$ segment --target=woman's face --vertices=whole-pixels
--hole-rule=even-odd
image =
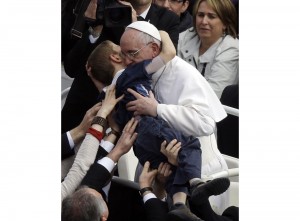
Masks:
[[[218,16],[216,12],[208,5],[206,1],[204,1],[200,3],[196,16],[196,30],[200,38],[200,39],[207,40],[215,42],[216,41],[222,36],[224,31],[226,27]]]

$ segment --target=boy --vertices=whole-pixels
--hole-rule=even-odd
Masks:
[[[169,61],[176,55],[176,51],[172,42],[166,32],[154,30],[149,22],[150,37],[153,39],[145,44],[140,49],[133,53],[127,54],[122,53],[120,47],[109,41],[102,42],[91,54],[87,63],[87,70],[88,74],[92,79],[96,86],[98,84],[107,85],[112,78],[112,84],[116,84],[116,97],[125,94],[125,97],[120,101],[116,107],[115,120],[121,129],[134,114],[126,110],[126,104],[130,101],[136,98],[127,92],[127,88],[131,88],[144,96],[150,96],[151,84],[151,74],[163,67]],[[137,129],[138,137],[133,146],[134,152],[142,166],[148,160],[153,168],[157,168],[161,162],[166,162],[167,158],[160,152],[160,145],[165,139],[168,143],[175,139],[181,142],[182,147],[178,155],[178,167],[172,167],[173,172],[169,178],[166,185],[166,190],[172,197],[174,206],[171,212],[176,213],[185,203],[189,188],[192,195],[198,191],[195,191],[202,183],[200,179],[201,175],[201,152],[199,140],[191,136],[186,136],[170,127],[165,121],[156,117],[144,116],[138,116],[139,122]],[[152,60],[148,60],[126,67],[124,60],[126,56],[134,56],[134,54],[139,52],[154,42],[158,42],[162,41],[162,49],[159,55]],[[200,220],[185,207],[185,215],[189,218],[186,220]],[[149,36],[144,38],[149,39]]]

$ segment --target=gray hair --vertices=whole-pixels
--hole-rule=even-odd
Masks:
[[[103,204],[104,202],[101,198],[96,196],[88,190],[90,189],[88,188],[81,188],[75,192],[71,195],[66,197],[62,202],[61,221],[98,221],[100,220],[103,213],[105,212],[106,208]]]

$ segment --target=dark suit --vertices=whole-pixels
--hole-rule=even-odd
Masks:
[[[66,132],[65,134],[64,132],[61,136],[61,160],[62,160],[71,156],[75,154],[75,153],[74,149],[71,148],[68,140]]]
[[[168,212],[168,208],[167,203],[163,202],[157,198],[154,198],[147,200],[145,204],[144,203],[147,219],[149,221],[165,221]]]
[[[61,114],[62,120],[62,133],[67,131],[73,128],[79,124],[83,118],[87,110],[97,103],[97,98],[99,93],[91,80],[87,75],[85,68],[86,61],[91,52],[104,40],[111,40],[118,45],[125,28],[110,28],[104,27],[101,35],[94,44],[91,44],[88,37],[90,33],[86,32],[81,40],[79,40],[66,57],[64,63],[64,67],[67,75],[74,79],[70,90],[67,97]],[[158,30],[165,30],[169,35],[176,48],[177,46],[179,35],[179,17],[171,11],[159,6],[152,4],[145,19],[158,28]]]

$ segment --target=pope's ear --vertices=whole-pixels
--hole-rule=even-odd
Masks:
[[[156,43],[152,43],[151,46],[153,50],[153,58],[160,54],[160,48]]]

